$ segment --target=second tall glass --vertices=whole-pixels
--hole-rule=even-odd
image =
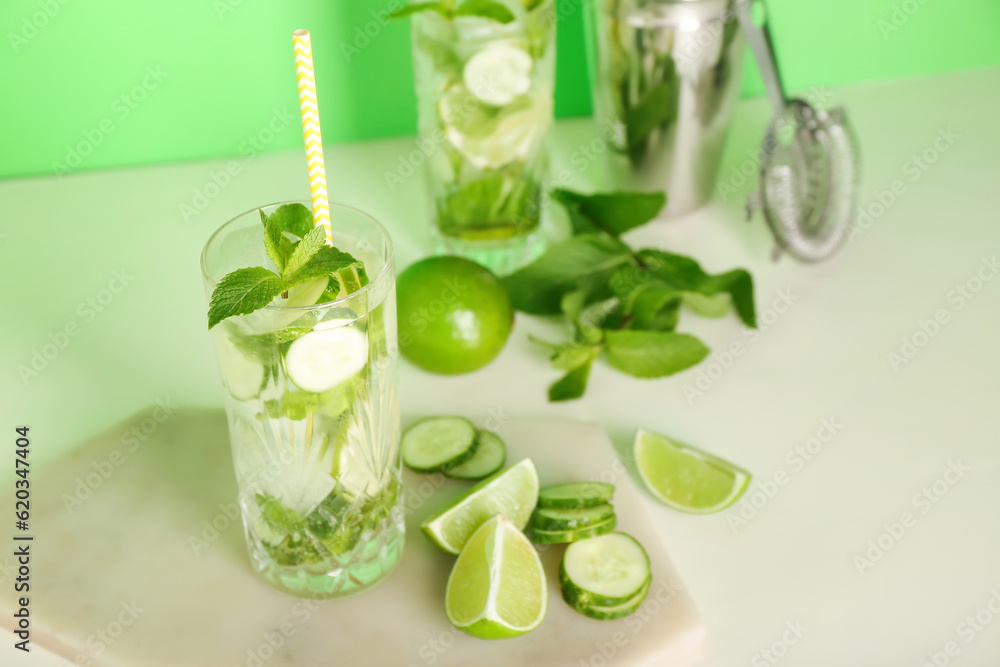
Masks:
[[[503,275],[534,258],[541,250],[540,224],[543,183],[547,170],[546,134],[552,120],[555,39],[554,0],[531,3],[505,2],[510,17],[505,21],[479,16],[446,16],[434,11],[421,11],[413,16],[413,52],[419,111],[419,132],[422,146],[427,146],[426,175],[436,223],[434,232],[439,251],[466,256]]]

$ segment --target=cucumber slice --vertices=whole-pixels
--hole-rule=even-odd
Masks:
[[[489,431],[477,430],[475,435],[478,442],[472,457],[463,463],[446,468],[443,471],[446,476],[457,479],[472,480],[477,480],[485,478],[501,469],[504,465],[507,452],[505,444],[497,435]]]
[[[589,527],[607,520],[615,513],[612,505],[605,503],[590,508],[572,509],[541,508],[536,511],[533,521],[533,525],[541,530],[559,532]]]
[[[563,597],[575,607],[612,607],[628,603],[651,581],[651,572],[649,558],[642,546],[634,538],[624,533],[616,532],[573,543],[566,550],[560,568],[560,579],[563,590]]]
[[[321,393],[333,388],[361,371],[368,362],[368,345],[366,335],[356,327],[344,327],[310,332],[294,340],[291,344],[285,358],[285,365],[288,376],[296,386],[308,392]]]
[[[235,345],[224,331],[220,330],[215,335],[217,358],[223,383],[236,400],[247,400],[257,397],[260,393],[265,381],[265,371],[264,366],[251,359]]]
[[[588,527],[567,531],[549,531],[532,528],[532,541],[538,544],[570,543],[606,534],[614,531],[616,524],[616,516],[612,515],[608,520]]]
[[[405,465],[417,472],[433,472],[446,467],[455,466],[470,460],[475,453],[478,443],[475,426],[468,420],[461,417],[430,417],[422,420],[411,426],[402,436],[400,444],[401,456]]]
[[[538,506],[542,508],[563,508],[568,509],[593,507],[610,501],[614,492],[614,487],[611,483],[597,482],[575,482],[545,487],[540,490]]]
[[[619,605],[605,606],[597,605],[591,606],[573,607],[577,612],[597,620],[614,620],[626,617],[635,612],[641,605],[648,593],[650,583],[647,583],[633,598]],[[569,603],[572,607],[574,603]]]

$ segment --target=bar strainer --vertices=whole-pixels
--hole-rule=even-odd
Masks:
[[[775,259],[784,251],[803,262],[815,262],[829,257],[842,243],[855,213],[860,167],[858,143],[844,108],[818,110],[802,99],[787,99],[780,79],[763,0],[739,0],[738,14],[742,26],[758,64],[775,112],[765,137],[758,186],[747,203],[747,218],[760,209],[776,240]]]

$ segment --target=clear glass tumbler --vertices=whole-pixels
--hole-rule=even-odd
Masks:
[[[425,170],[433,211],[437,251],[466,256],[503,275],[536,257],[542,249],[539,231],[544,179],[547,171],[546,134],[552,122],[555,38],[554,0],[523,4],[519,1],[502,0],[513,18],[507,22],[476,16],[446,17],[432,10],[413,15],[412,41],[418,104],[420,142],[426,155]]]
[[[388,575],[402,555],[404,536],[400,464],[398,454],[399,424],[395,290],[392,245],[388,233],[376,220],[355,209],[331,204],[335,246],[365,263],[354,292],[331,301],[316,304],[323,287],[304,305],[270,305],[251,314],[225,320],[212,329],[223,386],[239,497],[250,557],[255,570],[272,585],[291,594],[313,598],[343,597],[370,587]],[[212,235],[202,253],[201,265],[208,296],[222,277],[239,267],[271,266],[265,250],[260,213],[256,208],[229,221]],[[268,215],[280,205],[261,207]]]

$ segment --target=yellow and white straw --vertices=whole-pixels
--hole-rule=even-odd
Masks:
[[[333,245],[326,177],[312,53],[310,35],[307,30],[296,30],[293,34],[294,51],[303,135],[305,143],[314,225],[324,227],[327,245]]]

